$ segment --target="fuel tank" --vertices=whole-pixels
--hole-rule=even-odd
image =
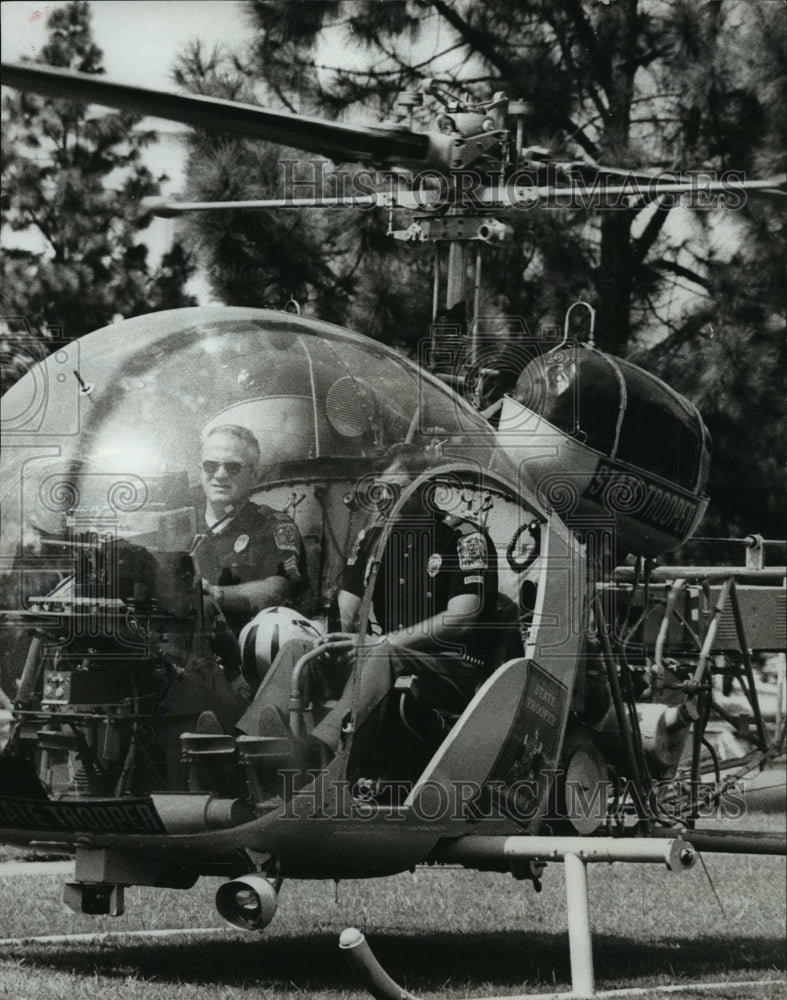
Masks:
[[[709,502],[705,493],[711,454],[711,439],[697,408],[655,376],[629,362],[606,354],[591,346],[567,342],[527,364],[510,396],[504,398],[498,431],[500,443],[536,489],[539,496],[572,526],[585,529],[595,524],[615,532],[618,548],[637,555],[653,556],[677,547],[693,533]]]

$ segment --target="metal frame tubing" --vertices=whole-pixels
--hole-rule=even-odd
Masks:
[[[728,576],[724,580],[704,638],[692,680],[693,685],[697,688],[707,676],[710,690],[698,697],[699,716],[694,722],[692,729],[692,749],[690,779],[690,816],[693,821],[697,818],[699,805],[699,790],[702,741],[712,702],[711,672],[709,668],[710,657],[715,643],[716,634],[734,582],[732,577]]]
[[[663,655],[669,632],[669,626],[674,612],[678,597],[687,585],[686,579],[679,578],[672,583],[668,596],[664,613],[654,647],[654,660],[659,667],[663,667]]]
[[[433,855],[435,861],[459,863],[469,867],[513,859],[526,859],[546,861],[562,861],[569,852],[586,862],[621,862],[665,864],[670,870],[683,871],[693,866],[697,858],[691,844],[678,837],[666,838],[630,838],[566,836],[479,836],[473,835],[445,841],[439,844]]]
[[[706,582],[713,583],[722,582],[732,576],[740,583],[772,583],[777,585],[782,582],[787,574],[787,569],[784,565],[768,567],[758,570],[742,567],[720,566],[660,566],[653,569],[650,575],[650,583],[667,583],[679,577],[692,582]],[[613,580],[617,583],[633,583],[635,576],[633,567],[617,567],[613,572]]]
[[[606,629],[606,623],[602,610],[597,607],[598,625],[597,632],[602,649],[602,656],[612,697],[618,726],[623,743],[627,764],[631,772],[630,776],[639,793],[636,805],[640,818],[646,819],[642,803],[647,801],[647,788],[643,787],[643,774],[634,744],[631,720],[623,699],[618,673],[618,667]]]
[[[564,856],[564,864],[571,975],[573,993],[592,995],[595,991],[595,981],[586,861],[578,855],[570,852]]]
[[[503,859],[560,860],[564,863],[572,990],[566,997],[596,997],[586,865],[589,863],[617,861],[647,863],[664,863],[673,871],[684,871],[693,866],[697,856],[691,845],[677,838],[669,839],[644,838],[632,840],[610,838],[527,836],[497,837],[472,837],[459,839],[442,845],[434,857],[441,861],[457,861],[471,867],[478,862]],[[353,927],[342,932],[340,944],[354,970],[372,995],[379,1000],[417,1000],[414,996],[400,987],[385,971],[374,956],[362,933]]]
[[[335,633],[336,639],[326,643],[322,643],[304,653],[294,666],[291,677],[291,688],[289,702],[289,721],[290,727],[296,739],[301,740],[306,738],[307,732],[304,717],[304,705],[301,690],[301,675],[307,664],[313,660],[318,659],[329,652],[341,652],[351,649],[358,640],[357,636],[346,633]]]
[[[733,578],[729,593],[736,631],[748,686],[748,696],[754,715],[760,744],[759,749],[763,751],[768,750],[770,742],[761,711],[754,676],[753,667],[742,617],[735,582]]]
[[[374,955],[363,933],[356,928],[346,928],[340,936],[339,949],[344,951],[351,967],[371,995],[378,1000],[418,1000],[415,996],[402,988],[387,974]]]

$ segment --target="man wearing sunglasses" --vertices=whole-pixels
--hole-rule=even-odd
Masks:
[[[166,711],[179,719],[165,735],[164,751],[174,788],[187,782],[180,755],[180,732],[195,729],[201,733],[231,732],[253,693],[241,670],[241,657],[237,637],[243,626],[261,609],[291,602],[306,586],[305,556],[298,529],[288,514],[251,502],[250,495],[260,480],[260,446],[254,434],[247,427],[231,424],[214,425],[203,435],[199,468],[200,482],[206,501],[203,524],[189,551],[195,573],[202,578],[206,630],[210,633],[210,646],[222,663],[219,671],[213,656],[188,657],[184,671],[172,680],[167,696]]]
[[[287,603],[306,586],[304,549],[296,525],[287,514],[251,502],[248,497],[259,480],[260,447],[251,430],[238,425],[225,424],[212,427],[203,438],[200,466],[201,485],[206,499],[204,534],[196,540],[191,552],[197,568],[203,579],[205,593],[216,601],[236,635],[251,617],[264,608]]]

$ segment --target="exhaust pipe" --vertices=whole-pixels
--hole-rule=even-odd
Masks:
[[[217,890],[215,903],[219,913],[226,922],[239,929],[258,932],[264,930],[272,920],[277,908],[278,896],[275,888],[266,878],[256,875],[246,875],[226,883]]]
[[[513,235],[513,229],[510,225],[503,223],[496,219],[488,219],[479,225],[477,232],[478,239],[489,244],[507,242]]]

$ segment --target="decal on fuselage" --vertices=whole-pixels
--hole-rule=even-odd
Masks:
[[[556,768],[566,701],[566,687],[532,661],[528,665],[528,675],[521,697],[515,721],[491,772],[489,779],[504,811],[518,821],[532,820],[536,817]]]
[[[82,801],[43,801],[35,799],[20,799],[0,797],[0,828],[63,831],[85,831],[111,833],[146,834],[164,833],[165,829],[151,800],[145,798],[98,802]]]
[[[650,480],[641,473],[624,472],[613,462],[602,460],[583,494],[585,498],[602,503],[613,513],[623,513],[633,516],[655,528],[673,531],[677,536],[689,531],[697,512],[698,502],[696,498],[682,494],[677,488],[664,486]]]

